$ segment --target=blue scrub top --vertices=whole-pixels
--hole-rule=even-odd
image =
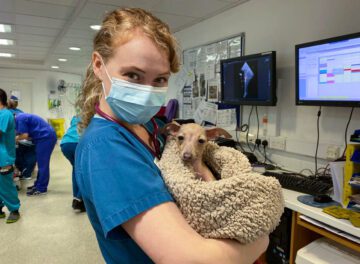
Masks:
[[[127,264],[140,263],[144,264],[153,262],[131,238],[121,226],[125,222],[139,214],[159,204],[173,200],[164,183],[159,170],[154,161],[154,157],[145,146],[140,143],[133,135],[120,125],[99,117],[94,117],[82,136],[76,150],[75,163],[77,182],[80,188],[90,221],[95,231],[99,245],[106,263],[118,263]]]
[[[17,108],[13,109],[7,109],[12,112],[11,113],[16,115],[22,113],[23,113],[23,111]]]
[[[30,137],[35,144],[40,141],[56,137],[56,134],[54,130],[45,120],[38,116],[33,114],[23,113],[16,115],[15,121],[16,125],[16,132],[19,134],[28,133]]]
[[[80,121],[80,118],[76,116],[74,116],[71,121],[70,126],[63,137],[61,141],[60,146],[63,144],[68,143],[78,143],[79,141],[79,136],[77,130],[77,126]]]
[[[1,130],[0,139],[0,167],[8,166],[9,165],[13,165],[15,162],[16,151],[15,144],[15,123],[13,114],[7,109],[3,109],[1,110],[0,111],[0,132]]]

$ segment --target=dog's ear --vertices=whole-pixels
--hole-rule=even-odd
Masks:
[[[166,136],[169,135],[175,136],[179,130],[180,129],[180,125],[178,123],[174,122],[166,124],[161,130],[160,133],[166,135]]]
[[[209,128],[211,129],[206,129],[206,135],[208,139],[209,140],[213,140],[217,138],[217,137],[221,137],[230,138],[232,137],[227,131],[221,128]]]

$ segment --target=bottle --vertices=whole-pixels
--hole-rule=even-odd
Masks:
[[[262,120],[262,134],[265,139],[267,137],[268,123],[268,119],[267,114],[264,114]]]

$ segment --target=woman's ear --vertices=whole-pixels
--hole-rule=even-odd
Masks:
[[[99,53],[97,52],[93,52],[92,57],[92,66],[95,76],[102,81],[103,81],[103,74],[102,69],[103,65],[101,57]]]

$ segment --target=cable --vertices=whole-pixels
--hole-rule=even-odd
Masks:
[[[239,142],[238,134],[238,130],[234,131],[236,132],[236,137],[238,146],[241,148],[242,152],[245,152],[244,148],[242,146],[240,140]],[[241,132],[241,127],[240,130]]]
[[[321,107],[320,105],[317,115],[317,139],[315,155],[315,177],[316,175],[318,167],[317,169],[317,167],[318,163],[317,158],[319,143],[320,131],[319,126],[319,122],[321,114]]]
[[[345,153],[347,148],[347,134],[348,128],[352,118],[353,110],[354,112],[354,107],[352,107],[351,110],[349,118],[346,126],[345,133],[345,147],[343,152],[342,157],[345,157]]]
[[[254,106],[252,106],[248,117],[247,131],[246,136],[246,142],[248,147],[251,152],[254,152],[256,149],[256,144],[252,149],[249,143],[249,139],[250,125],[250,121],[251,117],[254,107]],[[259,118],[257,106],[255,106],[255,109],[257,120],[257,134],[256,139],[260,138],[259,137],[259,128],[260,124],[259,123]]]
[[[259,139],[259,130],[260,124],[259,120],[258,109],[256,105],[255,107],[257,122],[257,133],[256,140]]]

